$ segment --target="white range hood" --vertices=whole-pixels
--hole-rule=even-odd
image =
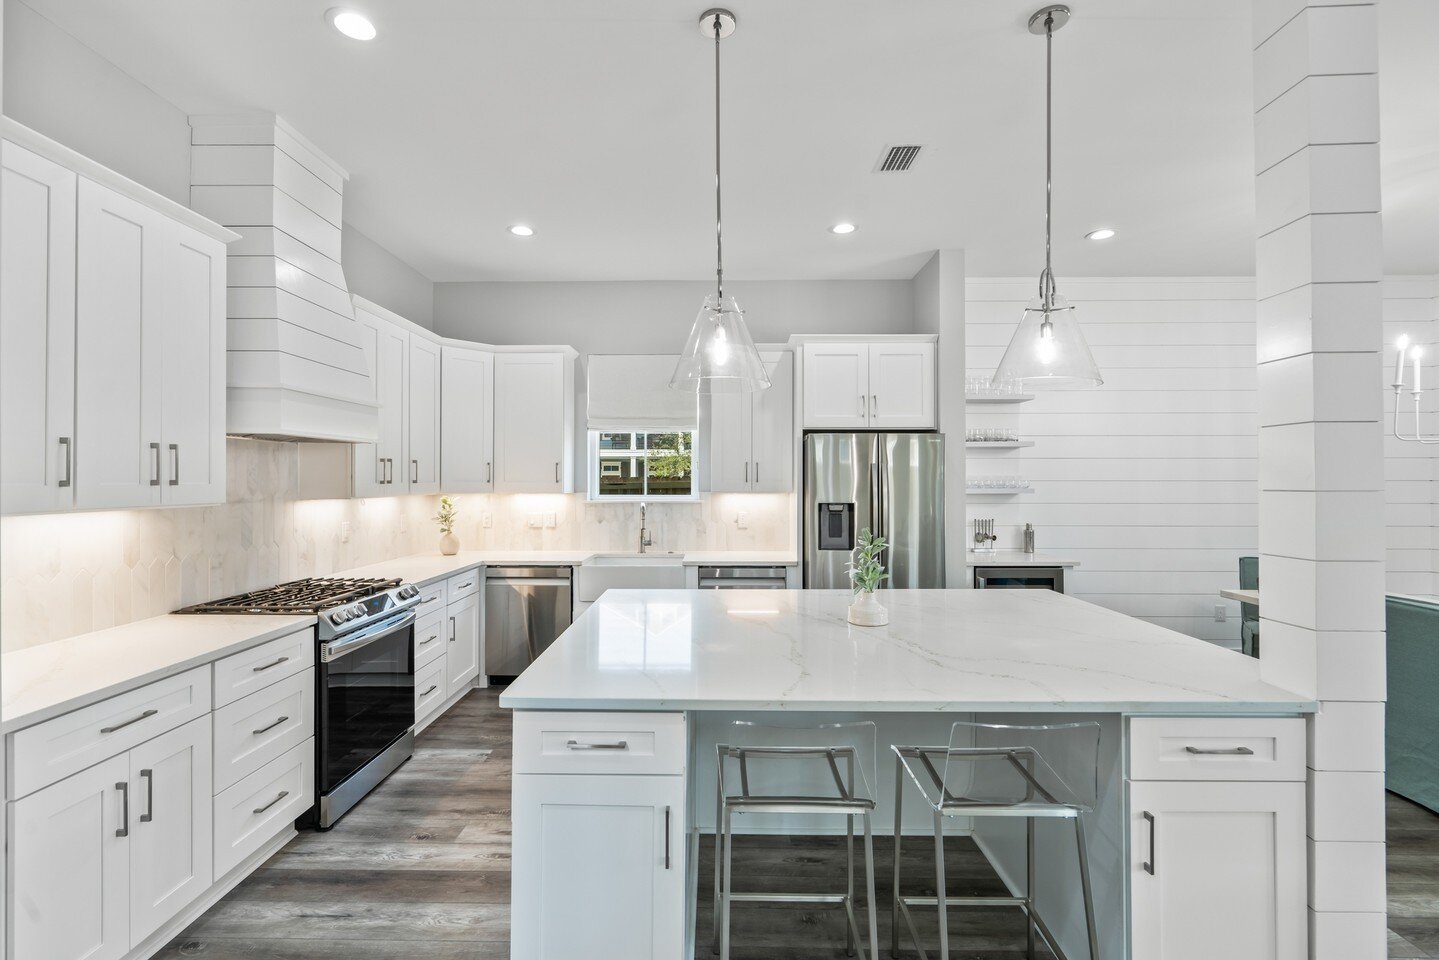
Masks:
[[[371,364],[363,347],[341,263],[342,199],[347,173],[273,113],[236,116],[192,116],[191,207],[242,236],[228,247],[227,433],[269,439],[362,442],[378,439],[378,411]]]

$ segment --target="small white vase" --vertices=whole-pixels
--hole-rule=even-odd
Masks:
[[[864,591],[854,596],[848,608],[848,621],[853,624],[864,626],[877,626],[886,625],[889,621],[888,611],[877,599],[874,591]]]
[[[460,539],[452,532],[443,533],[440,539],[440,550],[442,555],[447,556],[452,556],[456,555],[460,547]]]

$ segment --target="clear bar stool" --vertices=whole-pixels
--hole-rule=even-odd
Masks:
[[[854,908],[855,818],[862,817],[867,890],[869,958],[877,958],[877,914],[871,814],[875,806],[872,787],[876,771],[876,725],[870,721],[812,726],[769,726],[740,721],[728,725],[717,748],[714,925],[713,951],[723,960],[730,960],[730,909],[734,902],[842,904],[847,919],[846,950],[851,957],[858,949],[861,960],[866,956]],[[732,892],[733,817],[738,814],[845,816],[846,820],[846,885],[843,892],[825,893],[776,892],[738,893]]]
[[[1025,726],[957,722],[952,725],[949,746],[892,746],[896,757],[895,866],[892,911],[892,956],[899,957],[901,916],[922,960],[926,957],[910,911],[913,906],[935,906],[938,912],[939,959],[949,960],[947,907],[1005,904],[1019,907],[1026,915],[1027,956],[1033,960],[1037,932],[1059,960],[1069,960],[1032,901],[1036,877],[1035,827],[1040,818],[1067,819],[1073,823],[1090,960],[1098,960],[1098,945],[1082,814],[1092,810],[1097,798],[1100,726],[1094,722]],[[946,895],[943,827],[946,817],[1009,817],[1026,819],[1026,885],[1023,896],[989,897],[950,897]],[[906,779],[920,790],[933,811],[936,897],[902,897],[900,863],[903,794]],[[1062,777],[1040,752],[1041,745],[1066,774]]]

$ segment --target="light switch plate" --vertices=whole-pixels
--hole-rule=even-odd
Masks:
[[[493,524],[492,514],[489,512],[483,512],[480,519],[482,528],[492,528]]]
[[[1227,608],[1222,604],[1215,604],[1214,609],[1214,620],[1217,622],[1227,622]]]
[[[736,518],[736,524],[738,529],[748,529],[748,513],[745,511],[738,511]]]
[[[352,525],[350,521],[342,521],[340,528],[340,543],[347,543],[350,541],[352,532]]]

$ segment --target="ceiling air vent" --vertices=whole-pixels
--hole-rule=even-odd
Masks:
[[[910,169],[919,156],[922,145],[891,145],[882,155],[876,168],[876,172],[903,172]]]

